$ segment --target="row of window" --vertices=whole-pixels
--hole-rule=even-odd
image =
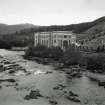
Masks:
[[[57,44],[61,46],[63,45],[63,40],[55,40],[54,39],[53,44],[55,43],[59,43]],[[71,43],[70,39],[69,41],[67,41],[68,44],[72,44]]]
[[[71,38],[71,36],[69,35],[53,35],[53,38]]]
[[[41,44],[44,45],[48,45],[49,44],[48,40],[41,40]]]
[[[61,43],[64,41],[60,40],[53,40],[53,43],[58,43],[56,42]],[[42,45],[43,43],[47,43],[48,45],[49,40],[41,40]],[[35,43],[38,43],[38,40],[35,40]],[[70,39],[69,42],[70,43],[71,43]]]
[[[49,35],[40,35],[40,38],[49,38]]]
[[[64,41],[62,40],[54,40],[53,43],[54,46],[55,42],[58,46],[62,47],[64,43]],[[70,45],[71,43],[70,39],[68,42],[67,40],[67,44]]]
[[[67,35],[54,35],[51,37],[56,38],[71,38],[70,34],[69,36]],[[41,35],[40,38],[49,38],[49,35]],[[36,40],[38,37],[39,36],[35,36]]]
[[[63,46],[63,42],[65,41],[61,40],[53,40],[52,43],[52,45],[55,45],[56,44],[61,47]],[[40,44],[44,45],[49,46],[49,40],[41,40]],[[38,40],[35,40],[35,45],[37,45],[38,44]],[[68,45],[72,44],[71,43],[70,39],[68,42],[67,40]],[[50,41],[50,43],[51,43],[51,42]]]

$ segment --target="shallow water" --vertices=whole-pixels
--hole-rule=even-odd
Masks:
[[[104,87],[99,87],[97,83],[98,82],[93,81],[87,77],[83,75],[81,78],[73,78],[72,80],[67,78],[67,76],[63,73],[58,72],[53,70],[53,67],[49,66],[46,66],[41,64],[37,64],[36,62],[25,60],[19,55],[23,55],[24,53],[25,52],[17,51],[9,51],[1,49],[0,50],[0,55],[4,56],[4,58],[10,60],[10,61],[14,61],[21,65],[22,66],[28,70],[26,71],[32,71],[33,74],[28,76],[19,76],[19,75],[14,78],[17,78],[19,80],[20,86],[20,87],[31,88],[31,87],[41,89],[39,90],[43,93],[42,94],[51,96],[56,100],[58,101],[58,105],[77,105],[77,104],[72,102],[64,98],[63,95],[62,91],[54,91],[52,88],[58,84],[61,83],[67,86],[68,87],[64,89],[66,90],[70,90],[79,95],[79,97],[81,101],[78,105],[105,105],[105,91]],[[26,95],[27,91],[25,91],[17,92],[16,89],[9,87],[10,88],[5,87],[1,90],[0,91],[0,105],[25,105],[23,104],[30,105],[34,105],[32,104],[39,105],[50,105],[48,101],[49,100],[44,99],[36,100],[27,102],[23,100],[23,97]],[[49,74],[45,74],[46,71],[53,71],[53,73]]]
[[[69,89],[78,94],[80,98],[82,103],[84,104],[95,105],[95,104],[98,105],[104,105],[105,103],[105,91],[104,87],[99,87],[97,82],[93,81],[87,77],[85,76],[83,76],[80,78],[71,79],[73,80],[70,82],[67,80],[68,89]]]

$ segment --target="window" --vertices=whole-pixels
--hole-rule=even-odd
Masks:
[[[71,41],[69,39],[69,44],[71,44]]]
[[[56,40],[54,40],[54,43],[56,43]]]
[[[57,37],[62,38],[62,36],[60,35]]]
[[[62,46],[62,39],[61,41],[61,48]]]
[[[64,35],[64,38],[67,38],[67,35]]]
[[[42,39],[42,43],[43,45],[43,41]]]
[[[46,43],[44,39],[43,41],[43,45]]]
[[[68,37],[71,38],[71,36]]]
[[[46,41],[47,43],[48,46],[48,40]]]
[[[54,38],[56,38],[56,35],[54,35]]]

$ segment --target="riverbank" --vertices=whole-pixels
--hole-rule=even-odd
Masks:
[[[89,72],[85,72],[85,75],[92,80],[97,82],[98,86],[101,86],[105,88],[105,74],[93,73]]]
[[[63,72],[69,75],[67,76],[71,78],[77,77],[81,77],[82,73],[82,71],[86,70],[84,68],[79,66],[80,65],[63,65],[65,64],[51,58],[47,58],[37,57],[28,57],[28,60],[31,60],[37,62],[37,63],[51,66],[55,69],[53,70],[56,71]]]
[[[105,82],[105,74],[95,73],[90,72],[84,68],[79,66],[80,65],[71,66],[73,65],[67,66],[63,65],[65,64],[59,63],[59,62],[54,60],[50,58],[44,58],[34,57],[30,57],[27,59],[34,61],[35,61],[40,64],[50,65],[54,67],[54,70],[64,71],[65,73],[69,74],[73,72],[77,71],[77,73],[82,72],[84,72],[82,73],[91,79],[94,80],[98,82]]]
[[[98,82],[100,81],[101,82],[105,82],[105,75],[104,74],[94,73],[89,72],[85,72],[84,74],[91,79],[92,79]]]
[[[99,86],[104,86],[105,88],[105,74],[95,73],[90,72],[84,68],[79,66],[80,65],[73,65],[75,66],[69,65],[71,66],[65,66],[64,64],[60,63],[59,62],[54,60],[50,58],[44,58],[34,57],[30,57],[29,61],[30,60],[37,61],[39,63],[47,65],[50,65],[54,67],[54,70],[61,71],[62,73],[62,71],[67,74],[67,77],[71,79],[75,77],[78,77],[76,78],[83,76],[81,75],[85,75],[89,78],[94,81],[96,81]]]

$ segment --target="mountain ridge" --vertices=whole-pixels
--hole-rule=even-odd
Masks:
[[[26,29],[35,28],[39,27],[39,26],[28,23],[21,24],[17,24],[11,25],[0,23],[0,35],[11,34],[16,32],[19,31]]]

